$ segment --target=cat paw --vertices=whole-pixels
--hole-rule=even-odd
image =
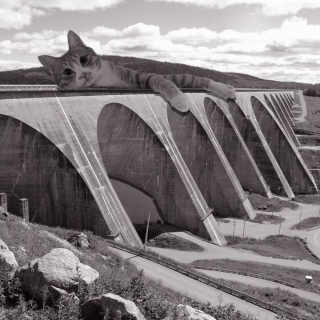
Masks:
[[[190,109],[189,102],[189,101],[186,95],[185,95],[181,92],[178,93],[178,94],[173,97],[170,101],[171,106],[181,112],[186,112]]]
[[[236,92],[234,87],[230,85],[224,85],[226,84],[216,82],[209,88],[211,92],[219,98],[220,98],[226,101],[232,100],[235,101],[236,99]]]

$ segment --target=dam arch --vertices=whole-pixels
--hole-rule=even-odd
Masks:
[[[280,117],[282,119],[283,127],[286,132],[293,142],[297,145],[298,145],[297,139],[290,124],[288,120],[288,117],[284,108],[281,104],[278,97],[277,96],[275,97],[272,95],[270,95],[271,101],[275,109],[277,110]]]
[[[1,175],[0,182],[0,190],[7,193],[8,201],[8,210],[17,215],[19,214],[19,198],[25,198],[29,199],[29,215],[31,221],[52,226],[58,226],[66,228],[91,231],[104,237],[109,230],[102,217],[94,198],[84,180],[65,154],[47,137],[24,122],[11,116],[0,114],[0,143],[1,147],[0,158]]]
[[[206,238],[210,239],[209,235],[202,221],[199,217],[197,210],[183,181],[174,163],[162,142],[157,135],[145,121],[136,113],[125,105],[118,103],[109,103],[103,107],[99,115],[97,127],[97,134],[100,153],[105,169],[111,177],[115,177],[134,185],[156,198],[156,200],[167,222],[175,226]]]
[[[284,102],[281,98],[280,95],[276,94],[275,93],[276,99],[277,101],[279,106],[280,106],[282,111],[286,118],[288,123],[290,126],[291,127],[293,126],[293,122],[290,114]]]
[[[154,195],[134,184],[129,181],[121,179],[121,178],[113,176],[109,174],[109,177],[114,188],[125,209],[126,209],[126,205],[124,201],[121,200],[128,197],[128,193],[132,193],[131,190],[135,190],[138,193],[142,194],[147,198],[149,198],[152,203],[152,206],[148,206],[148,210],[149,208],[151,212],[151,222],[161,221],[161,223],[167,223],[167,221],[157,200],[154,196]],[[122,194],[118,187],[115,185],[115,181],[127,187]],[[131,213],[131,216],[127,209],[126,211],[130,218],[133,223],[133,224],[141,222],[134,219]],[[146,213],[143,221],[147,221],[148,214]],[[153,210],[151,209],[156,209],[156,214],[154,214]],[[155,219],[156,216],[159,219]],[[128,205],[131,206],[131,204]],[[144,206],[139,206],[142,207]]]
[[[277,167],[276,161],[273,156],[269,147],[265,145],[265,138],[260,134],[250,116],[246,116],[244,112],[237,103],[233,102],[229,102],[229,110],[235,123],[255,161],[265,180],[269,186],[272,193],[278,194],[280,189],[282,192],[287,184],[288,184],[280,168]],[[286,193],[290,193],[290,191]]]
[[[317,192],[316,187],[313,179],[307,168],[304,166],[303,161],[297,150],[295,153],[295,147],[290,139],[284,132],[284,128],[280,127],[276,120],[259,99],[255,97],[251,97],[252,108],[256,119],[274,156],[276,159],[291,188],[298,193],[306,193]]]
[[[202,194],[209,206],[214,209],[214,215],[222,217],[246,217],[253,218],[252,210],[248,209],[243,203],[246,199],[243,190],[227,160],[222,158],[216,145],[213,144],[202,125],[200,123],[195,115],[191,112],[184,114],[176,112],[168,108],[168,120],[174,140],[176,141],[177,146]],[[226,166],[232,172],[228,175]]]

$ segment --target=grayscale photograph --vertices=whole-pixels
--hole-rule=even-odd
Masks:
[[[320,320],[320,0],[11,0],[0,0],[0,320]]]

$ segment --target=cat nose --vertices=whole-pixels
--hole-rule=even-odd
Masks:
[[[89,71],[85,72],[83,72],[80,77],[80,78],[84,78],[87,79],[91,76],[91,72]]]

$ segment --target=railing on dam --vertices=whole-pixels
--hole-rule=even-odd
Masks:
[[[69,92],[95,92],[116,93],[154,93],[154,91],[150,89],[120,89],[96,88],[62,89],[55,85],[25,85],[22,84],[18,85],[0,85],[0,92],[3,91],[9,92],[16,91],[46,91]],[[272,89],[250,88],[236,88],[236,92],[255,92],[259,91],[259,92],[263,91],[268,92],[277,92],[292,91],[292,89]],[[192,88],[179,88],[184,92],[208,92],[204,89]]]

